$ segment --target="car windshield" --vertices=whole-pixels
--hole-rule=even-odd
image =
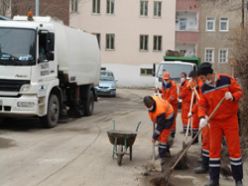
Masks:
[[[35,45],[36,41],[35,36],[35,30],[28,29],[8,28],[0,28],[0,65],[34,65],[35,63]]]
[[[100,80],[105,81],[113,81],[114,79],[113,73],[111,72],[101,72],[100,79]]]
[[[181,72],[184,72],[188,74],[193,70],[193,66],[189,64],[175,64],[177,63],[173,64],[169,63],[168,64],[164,63],[162,65],[161,63],[158,69],[157,75],[160,79],[162,77],[162,73],[165,71],[171,72],[170,73],[170,75],[172,79],[176,79],[176,80],[180,79],[180,76]]]

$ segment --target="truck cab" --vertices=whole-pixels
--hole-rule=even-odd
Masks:
[[[30,117],[35,116],[41,118],[43,125],[48,128],[56,126],[60,116],[64,113],[69,113],[76,112],[80,115],[91,115],[93,111],[93,103],[96,98],[94,90],[95,84],[98,84],[99,79],[100,63],[99,50],[96,38],[92,35],[79,30],[67,27],[59,22],[53,21],[51,17],[34,17],[31,22],[24,16],[17,16],[12,20],[0,22],[0,117],[22,117],[20,116]]]
[[[176,56],[165,56],[164,59],[164,61],[160,62],[156,67],[157,70],[155,72],[155,89],[161,89],[162,81],[162,76],[164,71],[168,71],[170,74],[172,79],[176,81],[178,83],[180,80],[180,76],[181,72],[186,72],[184,73],[189,74],[192,70],[196,70],[197,69],[197,65],[200,63],[200,59],[196,57],[192,57]]]

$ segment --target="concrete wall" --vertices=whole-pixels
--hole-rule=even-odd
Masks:
[[[140,0],[115,0],[115,11],[114,15],[110,15],[106,14],[106,1],[101,1],[101,14],[92,14],[92,1],[79,1],[79,12],[70,14],[70,25],[92,33],[101,33],[101,54],[103,66],[113,67],[114,74],[118,77],[120,83],[124,86],[133,86],[131,85],[144,86],[143,79],[151,79],[146,81],[151,83],[153,77],[141,77],[138,69],[140,65],[145,64],[152,66],[152,64],[161,61],[167,49],[175,50],[175,9],[176,5],[175,0],[162,1],[162,16],[159,18],[153,16],[153,0],[148,0],[148,16],[144,17],[140,16]],[[115,49],[110,51],[105,49],[106,33],[115,33]],[[139,51],[139,39],[140,34],[149,34],[148,51]],[[162,51],[153,51],[153,35],[162,35]],[[122,69],[123,73],[118,69]]]
[[[240,27],[241,19],[241,1],[219,0],[214,1],[210,0],[201,0],[201,5],[200,28],[200,35],[201,33],[200,46],[201,50],[200,52],[202,60],[204,62],[205,48],[214,48],[214,61],[213,65],[216,71],[223,73],[228,73],[232,76],[233,70],[229,63],[219,63],[218,58],[219,48],[228,48],[229,58],[229,62],[232,58],[232,43],[231,39],[232,35],[232,31]],[[221,17],[228,17],[229,21],[229,31],[225,32],[219,32],[219,21]],[[215,17],[216,22],[215,23],[215,31],[211,32],[206,31],[206,17]]]

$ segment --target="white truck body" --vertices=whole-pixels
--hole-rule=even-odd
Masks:
[[[94,88],[99,82],[100,68],[100,53],[96,37],[95,36],[77,29],[71,28],[51,19],[50,17],[34,17],[32,21],[27,21],[27,17],[19,16],[12,21],[0,21],[0,117],[27,116],[37,116],[44,119],[47,127],[52,127],[56,125],[58,121],[58,115],[60,116],[63,112],[76,110],[82,115],[91,115],[94,107],[93,103],[96,98]]]

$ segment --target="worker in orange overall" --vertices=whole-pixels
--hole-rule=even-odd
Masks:
[[[145,106],[147,107],[149,116],[152,121],[154,125],[156,125],[152,138],[153,143],[154,143],[159,140],[159,145],[158,149],[159,153],[159,156],[161,160],[161,168],[165,162],[165,158],[169,156],[170,156],[170,152],[168,144],[168,140],[171,132],[171,128],[173,124],[174,120],[174,113],[173,108],[169,102],[165,100],[158,96],[145,96],[143,100]]]
[[[163,73],[162,84],[162,98],[166,100],[172,105],[174,112],[174,120],[173,125],[171,131],[171,137],[175,138],[176,128],[176,119],[178,108],[178,101],[177,86],[175,82],[170,78],[170,73],[166,71]]]
[[[182,101],[181,106],[181,117],[182,121],[183,129],[182,133],[186,133],[188,121],[188,114],[190,111],[191,96],[192,92],[191,89],[188,84],[189,84],[189,81],[187,79],[187,74],[184,72],[182,72],[181,75],[181,80],[180,78],[181,83],[179,89],[179,97]]]
[[[201,165],[193,170],[197,174],[201,174],[208,173],[209,167],[209,129],[208,125],[204,127],[203,127],[201,131]],[[192,138],[194,138],[197,134],[199,130],[199,120],[198,113],[199,101],[196,95],[195,98],[195,102],[193,106],[192,113],[189,113],[188,116],[193,118],[192,128],[193,134],[192,133]],[[196,71],[191,71],[189,75],[189,76],[191,79],[189,83],[189,85],[192,91],[197,91],[198,95],[201,96],[201,88],[203,84],[199,79]],[[193,144],[198,143],[198,136],[193,143]]]
[[[242,182],[243,176],[243,171],[240,146],[239,130],[237,114],[238,110],[238,102],[242,95],[242,91],[240,87],[235,79],[227,75],[222,74],[222,75],[215,74],[210,63],[203,63],[199,66],[198,73],[199,77],[204,83],[202,87],[202,94],[199,103],[199,109],[198,113],[200,120],[199,127],[202,128],[208,125],[208,121],[207,116],[211,113],[222,98],[226,99],[209,122],[210,127],[209,131],[210,135],[209,166],[210,182],[205,186],[218,186],[219,184],[220,165],[221,145],[223,136],[224,134],[227,145],[232,171],[233,177],[237,186],[243,186]]]

